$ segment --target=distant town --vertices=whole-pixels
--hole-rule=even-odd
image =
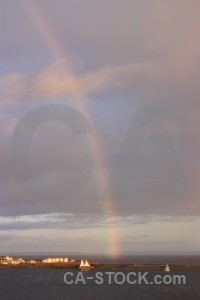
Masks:
[[[81,259],[80,261],[77,261],[73,259],[70,260],[66,257],[54,258],[50,257],[42,259],[28,259],[18,258],[14,258],[11,256],[0,256],[0,265],[3,266],[23,266],[27,265],[38,266],[42,267],[43,266],[63,266],[76,267],[81,269],[85,269],[94,268],[94,267],[99,265],[99,263],[95,261],[89,262],[86,260]]]
[[[27,263],[31,264],[35,264],[39,262],[48,263],[60,263],[58,262],[62,263],[66,262],[66,263],[70,262],[68,258],[48,258],[41,260],[36,260],[30,259],[30,260],[19,258],[16,259],[10,256],[3,256],[1,257],[0,258],[0,264],[5,265],[15,265]],[[74,260],[71,260],[71,262],[74,262]]]

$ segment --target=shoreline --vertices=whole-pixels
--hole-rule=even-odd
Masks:
[[[134,264],[97,264],[92,266],[93,267],[89,270],[163,270],[165,269],[165,265],[153,264],[142,264],[138,265]],[[80,263],[66,264],[57,263],[53,264],[38,263],[36,264],[29,264],[7,265],[0,265],[0,269],[65,269],[78,270],[79,264]],[[170,266],[170,270],[193,270],[200,269],[200,265],[181,265],[171,264]]]

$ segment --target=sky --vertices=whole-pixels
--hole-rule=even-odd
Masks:
[[[200,107],[199,103],[200,89],[200,63],[199,59],[200,43],[199,35],[200,5],[198,0],[171,0],[167,1],[153,0],[98,1],[46,0],[0,0],[0,7],[0,156],[0,253],[13,252],[27,252],[104,253],[116,259],[126,253],[141,251],[199,251],[200,179],[199,153],[200,149]]]

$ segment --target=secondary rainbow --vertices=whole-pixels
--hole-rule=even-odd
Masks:
[[[82,101],[83,97],[79,83],[73,74],[65,52],[64,54],[62,50],[54,33],[52,29],[47,22],[41,12],[32,1],[28,0],[20,0],[23,8],[30,18],[38,32],[53,56],[55,60],[59,62],[59,70],[63,73],[64,77],[73,97],[77,103],[80,110],[85,114],[93,128],[93,133],[88,135],[90,145],[91,145],[93,154],[97,165],[98,170],[99,182],[99,196],[105,188],[107,184],[108,180],[105,170],[106,170],[106,165],[103,153],[100,144],[93,119],[83,100]],[[104,211],[108,224],[106,232],[108,236],[108,249],[109,253],[113,258],[117,258],[120,256],[119,239],[119,233],[116,227],[113,223],[114,218],[116,215],[114,204],[110,190],[105,200],[102,202]]]

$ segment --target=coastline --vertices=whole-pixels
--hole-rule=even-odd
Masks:
[[[132,264],[101,264],[95,263],[95,265],[91,263],[92,269],[90,270],[163,270],[165,269],[165,265],[152,264],[142,264],[138,265]],[[78,261],[77,263],[72,263],[64,264],[60,263],[50,264],[40,263],[34,264],[30,264],[8,265],[0,265],[0,269],[70,269],[75,270],[73,269],[78,269],[79,265]],[[189,270],[200,269],[200,265],[179,265],[173,264],[171,265],[170,266],[170,270]]]

